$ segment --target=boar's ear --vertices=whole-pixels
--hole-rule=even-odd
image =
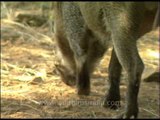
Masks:
[[[55,64],[55,67],[57,71],[60,75],[62,80],[66,85],[71,86],[75,86],[76,84],[76,76],[71,74],[68,73],[70,72],[66,69],[67,68],[59,64]]]

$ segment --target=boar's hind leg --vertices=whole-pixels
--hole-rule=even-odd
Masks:
[[[123,30],[118,30],[122,32],[120,32],[116,34],[112,35],[114,36],[113,40],[113,44],[115,49],[116,54],[120,63],[126,72],[128,80],[128,86],[126,106],[125,114],[122,116],[126,118],[131,118],[132,116],[135,118],[137,117],[138,113],[138,95],[140,83],[141,75],[143,71],[143,63],[138,53],[137,47],[136,44],[136,40],[137,38],[133,36],[137,36],[134,34],[132,34],[136,32],[127,32],[127,35],[125,31],[124,33]],[[134,30],[133,28],[132,30]]]

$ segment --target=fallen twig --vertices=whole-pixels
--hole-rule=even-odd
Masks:
[[[140,109],[141,109],[157,117],[160,117],[158,114],[154,113],[153,112],[141,107]]]

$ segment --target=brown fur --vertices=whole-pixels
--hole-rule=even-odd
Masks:
[[[105,99],[104,103],[104,107],[109,107],[115,109],[121,105],[119,103],[118,106],[112,105],[110,103],[120,101],[120,95],[119,84],[121,72],[122,67],[126,72],[128,79],[128,88],[126,101],[127,101],[125,110],[124,114],[122,114],[121,118],[130,118],[133,116],[137,119],[138,111],[138,101],[137,99],[139,90],[141,75],[143,71],[144,67],[143,63],[139,55],[136,43],[139,37],[140,37],[150,30],[151,30],[155,17],[157,6],[156,2],[152,4],[143,2],[60,2],[55,4],[54,8],[55,16],[55,31],[56,41],[60,51],[64,60],[57,68],[59,70],[64,82],[69,85],[77,84],[77,91],[78,95],[89,95],[90,91],[90,76],[93,71],[96,64],[103,56],[108,47],[112,42],[114,50],[113,48],[111,59],[109,66],[109,75],[110,87]]]

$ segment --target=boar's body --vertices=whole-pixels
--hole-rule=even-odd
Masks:
[[[77,85],[77,91],[78,95],[88,95],[90,92],[90,76],[94,69],[96,63],[101,59],[108,47],[108,45],[112,42],[114,48],[112,52],[111,59],[109,66],[109,77],[110,87],[108,93],[104,102],[104,107],[109,107],[115,109],[121,105],[109,104],[115,102],[120,101],[120,95],[119,84],[121,71],[122,67],[126,72],[128,78],[128,82],[127,99],[126,108],[124,114],[120,117],[126,118],[130,118],[133,116],[136,118],[138,114],[138,104],[137,99],[140,83],[141,75],[143,71],[144,67],[143,63],[138,53],[136,43],[137,39],[147,32],[152,28],[152,23],[154,20],[154,15],[146,14],[147,11],[156,11],[155,7],[148,7],[149,3],[141,2],[59,2],[54,4],[55,20],[55,36],[58,47],[63,58],[61,64],[56,66],[61,75],[64,82],[68,85]],[[152,6],[156,6],[156,1]],[[147,25],[146,29],[143,28]],[[148,15],[150,18],[148,21]]]

